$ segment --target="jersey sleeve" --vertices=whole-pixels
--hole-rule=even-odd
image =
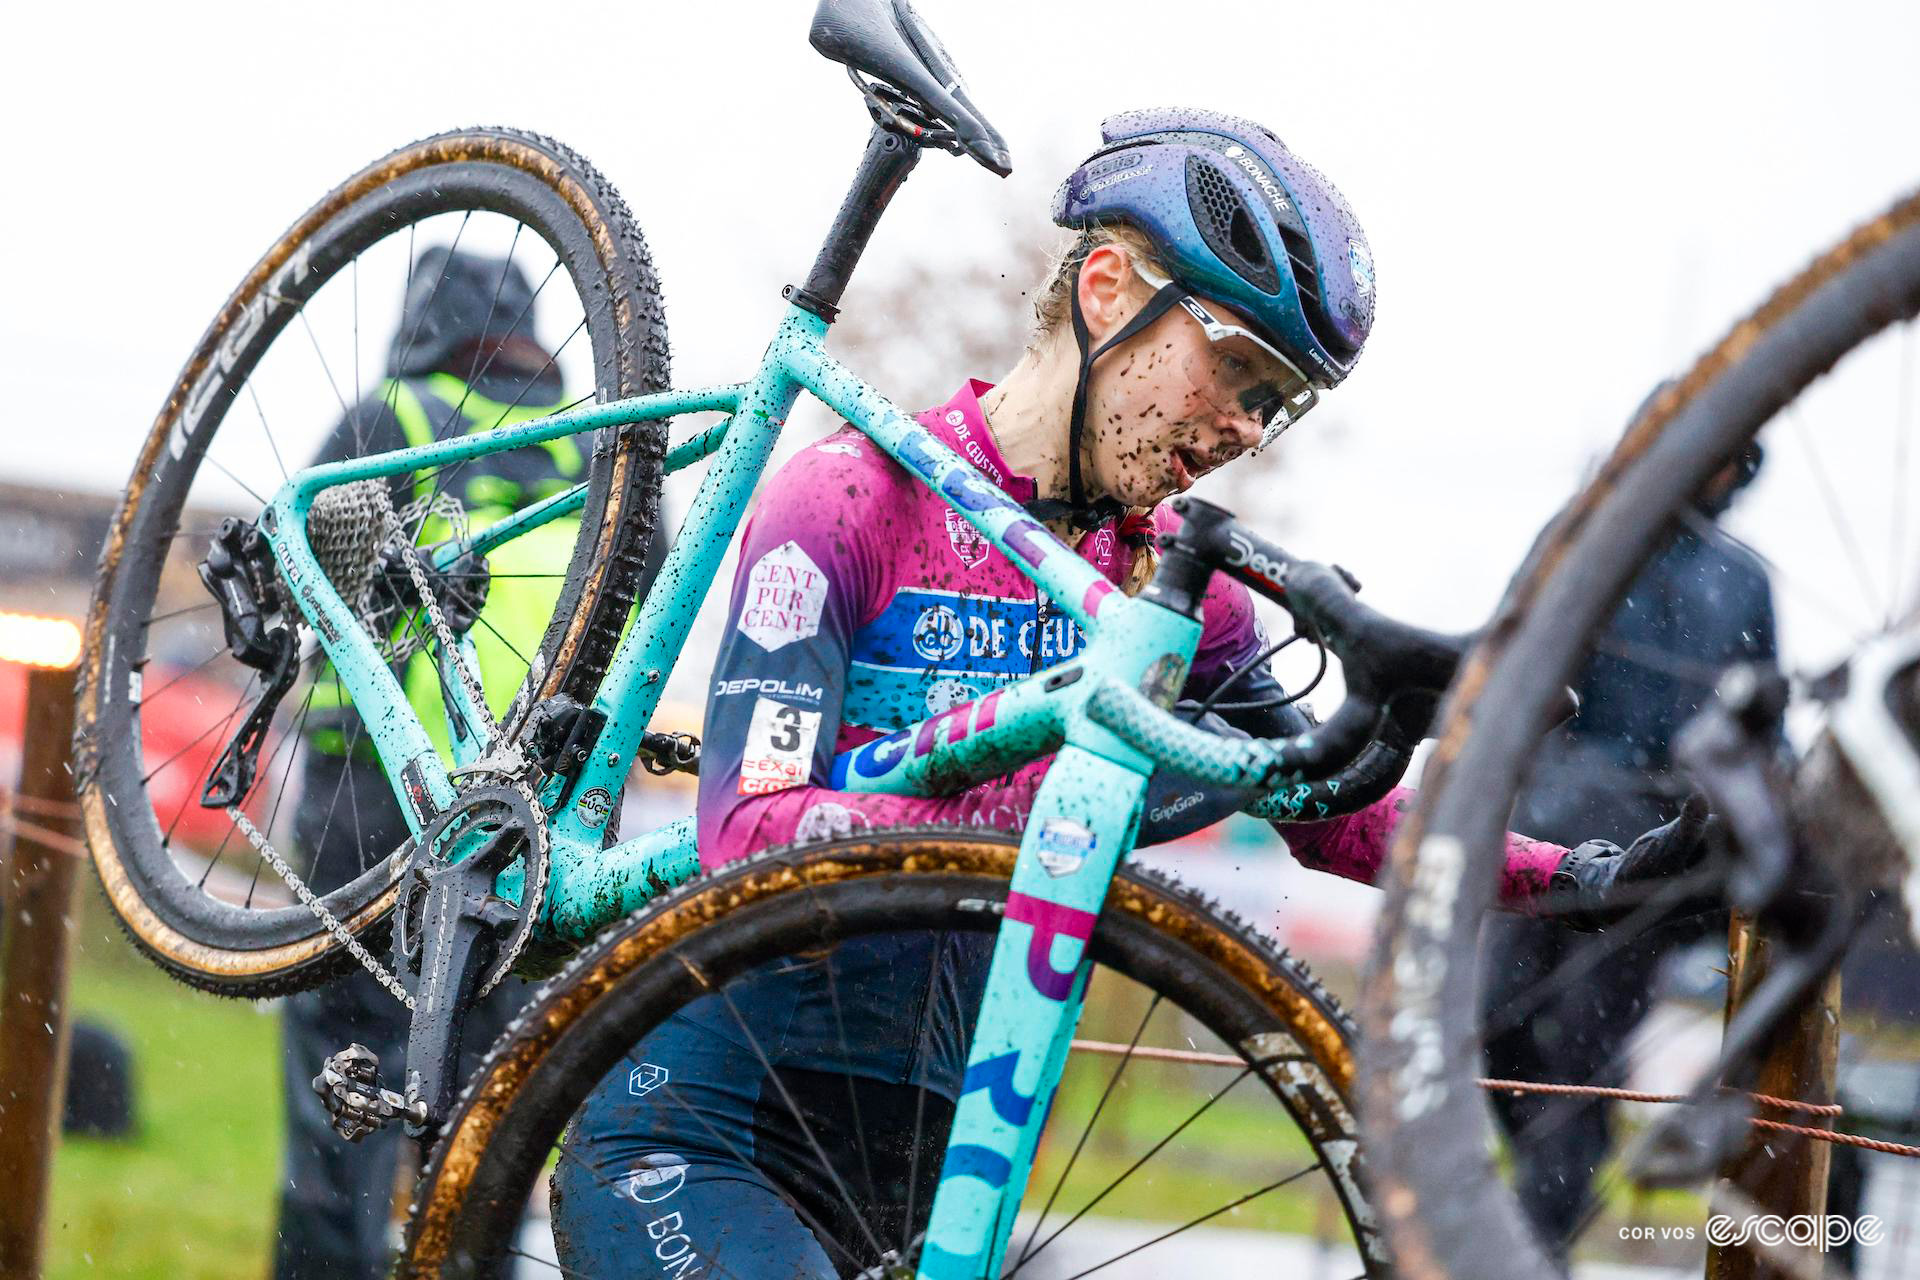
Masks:
[[[703,867],[711,868],[770,846],[823,839],[864,829],[934,823],[977,824],[1015,831],[1022,826],[1048,761],[1036,761],[1013,774],[948,797],[910,797],[834,791],[827,785],[840,728],[852,636],[883,607],[888,584],[885,522],[873,513],[902,509],[905,497],[892,490],[909,482],[875,461],[815,449],[804,450],[770,482],[746,531],[706,710],[697,812],[698,846]]]
[[[1303,866],[1369,884],[1375,884],[1394,836],[1414,802],[1415,790],[1401,786],[1370,806],[1355,813],[1323,822],[1274,824],[1297,861]],[[1567,850],[1562,846],[1510,833],[1506,837],[1505,860],[1500,879],[1499,896],[1502,906],[1525,910],[1547,893],[1549,879]]]

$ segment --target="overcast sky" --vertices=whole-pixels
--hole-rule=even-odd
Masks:
[[[1531,536],[1657,378],[1676,370],[1813,251],[1920,180],[1920,21],[1912,4],[1687,4],[1059,3],[923,0],[921,6],[1011,145],[1017,177],[1004,184],[966,161],[930,155],[894,206],[861,270],[875,280],[911,255],[960,256],[1047,198],[1064,162],[1094,146],[1100,116],[1135,105],[1206,104],[1260,119],[1335,179],[1368,229],[1379,281],[1379,327],[1355,376],[1268,461],[1301,551],[1349,563],[1378,602],[1440,625],[1466,625],[1483,616]],[[277,232],[332,184],[401,141],[464,123],[508,123],[552,133],[586,153],[626,194],[662,268],[681,383],[727,380],[747,372],[779,310],[778,284],[802,275],[863,141],[866,119],[842,72],[805,44],[811,0],[703,4],[396,5],[341,1],[327,5],[30,6],[12,17],[0,102],[18,137],[0,222],[8,263],[0,376],[10,414],[0,476],[116,490],[175,372],[219,303]]]

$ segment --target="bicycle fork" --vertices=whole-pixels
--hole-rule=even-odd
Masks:
[[[999,1274],[1039,1138],[1059,1083],[1084,1001],[1090,937],[1119,859],[1132,845],[1142,808],[1147,776],[1084,748],[1063,747],[1039,791],[1013,876],[918,1270],[924,1280],[974,1280]]]

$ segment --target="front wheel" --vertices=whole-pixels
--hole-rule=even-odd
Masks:
[[[924,1047],[909,1079],[932,1079],[942,1047],[932,1010],[948,999],[971,1027],[965,965],[923,964],[904,979],[909,999],[876,998],[873,986],[902,981],[859,962],[877,953],[990,955],[1018,848],[1012,839],[967,831],[874,833],[757,856],[690,883],[609,931],[531,1002],[468,1084],[418,1188],[401,1275],[495,1275],[518,1255],[547,1247],[515,1231],[544,1171],[579,1199],[555,1231],[589,1229],[614,1241],[563,1240],[558,1261],[573,1274],[703,1264],[732,1276],[858,1275],[891,1252],[910,1258],[943,1157],[950,1097],[877,1081],[876,1045],[903,1038]],[[1355,1071],[1348,1017],[1300,963],[1177,883],[1123,867],[1087,948],[1094,969],[1083,1019],[1024,1196],[1006,1208],[1017,1215],[1005,1275],[1165,1275],[1176,1260],[1213,1259],[1221,1276],[1297,1273],[1380,1276],[1389,1272],[1367,1196],[1349,1099]],[[694,1185],[709,1163],[767,1182],[764,1206],[790,1233],[782,1257],[769,1253],[772,1228],[743,1226],[748,1200],[732,1216],[694,1212]],[[646,1094],[660,1115],[688,1117],[673,1153],[651,1152],[593,1118]],[[762,1072],[772,1084],[731,1130],[708,1102]],[[723,1079],[685,1067],[706,1051],[693,1032],[702,1026],[745,1072]],[[769,1013],[762,994],[770,975],[805,974],[806,995]],[[809,1008],[823,1033],[800,1070],[788,1054]],[[675,1056],[639,1060],[671,1034]]]

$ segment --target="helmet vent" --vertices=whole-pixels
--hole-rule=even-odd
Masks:
[[[1205,243],[1236,275],[1267,294],[1279,293],[1279,277],[1262,235],[1229,178],[1212,162],[1198,155],[1189,155],[1186,165],[1186,187],[1191,213]]]

